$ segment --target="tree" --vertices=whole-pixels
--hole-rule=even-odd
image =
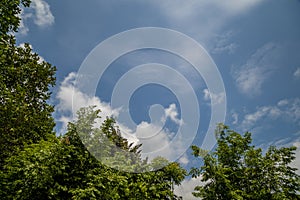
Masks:
[[[263,156],[262,150],[251,145],[252,140],[250,132],[246,132],[243,136],[232,130],[227,126],[219,124],[216,130],[217,140],[217,148],[213,153],[207,154],[204,158],[204,165],[200,168],[193,168],[190,173],[193,177],[202,176],[202,181],[206,184],[197,186],[193,195],[197,197],[201,197],[205,200],[226,199],[244,199],[255,200],[266,199],[275,200],[300,199],[299,191],[300,187],[300,177],[295,172],[297,169],[291,167],[290,164],[295,158],[294,153],[296,147],[283,147],[278,149],[272,145]],[[193,153],[197,156],[197,152]]]
[[[53,107],[46,102],[50,97],[49,87],[55,85],[55,68],[48,63],[40,60],[40,57],[32,51],[28,43],[23,46],[25,47],[16,47],[14,38],[9,38],[0,40],[0,100],[1,104],[0,109],[0,150],[1,154],[0,159],[0,169],[4,161],[4,160],[19,148],[22,148],[26,144],[36,143],[38,140],[45,139],[47,134],[53,134],[54,122],[52,117]]]
[[[67,133],[62,137],[58,138],[49,134],[47,140],[42,140],[34,144],[27,145],[15,155],[9,157],[0,174],[0,199],[89,199],[178,199],[173,190],[174,185],[179,185],[185,176],[185,170],[180,167],[178,163],[170,163],[162,158],[158,158],[149,163],[145,163],[140,157],[139,148],[129,147],[127,140],[121,137],[113,119],[107,118],[99,128],[93,126],[95,121],[98,117],[99,111],[90,107],[80,109],[78,113],[78,118],[76,122],[69,124]],[[114,168],[99,161],[88,151],[89,147],[93,148],[93,145],[101,146],[106,145],[101,150],[103,156],[110,156],[112,164],[117,164]],[[127,152],[131,152],[135,154],[134,159],[131,157],[121,156],[118,152],[114,156],[115,149],[102,143],[108,140],[103,140],[106,136],[110,136],[109,140],[115,145],[119,145],[120,148]],[[163,163],[163,167],[159,170],[142,173],[134,173],[118,170],[118,168],[129,169],[127,162],[133,160],[130,167],[144,167],[148,169],[155,169]],[[83,129],[92,136],[93,140],[87,134],[85,138],[81,136]],[[81,140],[86,142],[84,146]],[[97,144],[100,140],[101,145]]]
[[[42,139],[46,139],[48,134],[53,134],[54,121],[51,115],[53,111],[53,107],[46,102],[50,97],[49,88],[55,84],[55,67],[44,61],[41,61],[39,55],[33,53],[29,43],[21,47],[16,45],[15,37],[9,33],[17,31],[20,21],[20,4],[26,7],[30,5],[30,0],[1,0],[0,5],[0,95],[0,153],[0,170],[4,163],[5,159],[12,155],[26,144],[36,143]]]

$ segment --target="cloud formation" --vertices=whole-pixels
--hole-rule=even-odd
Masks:
[[[43,0],[32,0],[32,4],[31,5],[35,12],[34,21],[35,24],[39,26],[45,26],[52,25],[54,22],[54,17],[50,10],[50,7],[48,3]]]
[[[255,126],[255,124],[262,119],[268,119],[275,120],[280,118],[281,119],[290,121],[296,124],[300,125],[300,100],[299,98],[296,98],[292,99],[285,99],[281,100],[276,104],[278,105],[264,106],[258,107],[255,112],[251,113],[245,115],[241,123],[241,126],[244,131],[251,129]]]
[[[27,22],[31,19],[33,19],[33,21],[37,26],[42,27],[50,26],[50,25],[54,24],[55,19],[50,9],[50,7],[48,3],[43,0],[31,0],[31,5],[29,9],[25,8],[23,8],[20,15],[21,19],[20,25],[18,30],[18,34],[22,35],[26,35],[29,31],[29,29],[27,25]]]
[[[157,156],[163,156],[167,158],[175,153],[176,155],[183,151],[185,147],[183,140],[178,139],[174,143],[173,138],[176,133],[169,131],[164,125],[167,119],[178,125],[183,125],[183,120],[178,118],[179,114],[175,104],[170,104],[168,108],[163,108],[162,115],[159,121],[154,121],[150,123],[143,121],[141,123],[137,124],[135,129],[130,129],[124,124],[118,122],[118,115],[122,112],[122,108],[112,108],[110,104],[102,101],[97,97],[91,97],[85,94],[77,88],[75,87],[75,83],[77,75],[76,73],[72,72],[62,82],[56,97],[59,102],[56,107],[57,122],[61,123],[63,128],[59,131],[61,135],[66,131],[67,123],[75,119],[75,114],[80,108],[94,105],[101,110],[100,116],[103,117],[96,123],[99,127],[107,116],[114,117],[123,137],[136,144],[141,143],[143,144],[142,149],[142,155],[143,153],[151,159]],[[162,149],[164,146],[169,148],[164,149],[163,153],[156,150]],[[76,102],[72,100],[76,98]]]
[[[233,42],[229,40],[233,37],[234,33],[233,31],[229,31],[222,34],[223,35],[218,35],[216,38],[216,40],[214,46],[210,51],[213,54],[218,54],[223,53],[225,52],[229,54],[233,54],[236,50],[238,47],[238,45],[234,42]]]
[[[293,75],[295,76],[293,77],[300,78],[300,67],[298,68],[297,68]]]
[[[204,95],[204,100],[208,101],[211,100],[211,103],[218,104],[220,104],[225,101],[225,94],[224,92],[217,94],[210,92],[208,89],[204,89],[203,91]]]
[[[212,0],[208,1],[204,0],[187,0],[183,3],[179,0],[163,0],[165,1],[152,0],[151,4],[155,6],[165,18],[165,20],[169,23],[171,27],[178,27],[178,26],[187,30],[193,34],[201,40],[206,42],[210,40],[218,30],[226,24],[229,20],[238,15],[246,12],[263,1],[264,0],[243,0],[245,1],[233,0],[222,1]],[[195,26],[195,24],[201,24],[201,26]]]
[[[240,92],[248,96],[256,96],[262,93],[262,88],[265,81],[269,78],[271,74],[277,67],[273,60],[278,53],[278,47],[272,43],[268,43],[260,48],[249,58],[245,64],[240,67],[233,70],[233,77]]]

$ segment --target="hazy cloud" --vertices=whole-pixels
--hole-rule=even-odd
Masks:
[[[276,44],[268,43],[263,46],[256,51],[249,59],[245,64],[240,67],[233,70],[233,76],[235,80],[237,86],[241,93],[245,94],[248,96],[255,96],[261,94],[262,90],[262,87],[264,83],[269,77],[273,70],[277,67],[273,60],[277,53],[278,54]]]
[[[211,103],[220,104],[225,101],[225,94],[223,93],[216,94],[211,92],[207,89],[204,89],[203,91],[204,95],[204,99],[207,101],[210,101],[211,99]]]
[[[279,101],[276,105],[270,106],[262,106],[257,108],[255,112],[247,114],[244,117],[241,124],[243,130],[248,130],[254,127],[254,126],[259,120],[264,119],[274,120],[279,119],[288,120],[292,122],[300,125],[300,100],[299,98],[296,98],[292,99],[284,99]]]
[[[213,48],[209,51],[214,54],[226,53],[230,54],[234,53],[238,46],[236,43],[232,42],[231,41],[231,37],[234,35],[233,31],[229,31],[221,35],[217,35]]]
[[[300,78],[300,68],[297,68],[293,75],[297,78]]]

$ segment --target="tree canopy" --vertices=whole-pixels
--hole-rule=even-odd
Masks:
[[[178,163],[168,163],[168,161],[162,158],[157,158],[148,164],[140,158],[139,148],[128,148],[128,144],[126,140],[118,135],[119,130],[114,125],[114,120],[107,118],[102,126],[102,130],[97,128],[92,128],[98,112],[91,107],[81,109],[78,113],[79,119],[74,123],[69,123],[68,130],[64,136],[58,138],[50,135],[47,140],[43,140],[26,146],[15,155],[7,159],[0,177],[2,181],[0,184],[1,188],[0,195],[1,199],[179,199],[173,192],[174,185],[179,185],[185,176],[185,170],[180,167]],[[110,167],[97,160],[83,144],[80,137],[81,132],[79,129],[84,128],[91,129],[89,133],[93,136],[93,141],[108,142],[100,139],[105,135],[110,135],[113,143],[128,151],[132,151],[135,155],[135,163],[130,165],[149,168],[149,170],[143,173],[132,173],[124,171],[128,166],[127,162],[129,158],[120,157],[120,154],[112,154],[113,148],[101,149],[103,156],[111,157],[111,162],[115,162],[116,167]],[[164,164],[162,168],[151,172],[150,170],[163,163]],[[101,137],[94,135],[102,133]],[[91,145],[96,143],[88,143]]]
[[[263,153],[261,148],[255,148],[252,144],[251,133],[246,132],[243,136],[223,124],[219,124],[216,130],[217,140],[217,147],[215,151],[209,154],[204,157],[204,165],[199,168],[193,168],[190,173],[195,177],[200,176],[205,185],[200,185],[195,188],[194,196],[207,200],[224,199],[246,199],[253,200],[266,199],[275,200],[300,199],[300,176],[295,173],[296,169],[291,167],[290,164],[295,158],[295,147],[288,147],[277,148],[273,146],[269,147],[266,153]],[[194,156],[200,156],[198,152],[194,150]]]

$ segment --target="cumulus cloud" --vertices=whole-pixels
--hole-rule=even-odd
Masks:
[[[240,67],[233,70],[233,76],[235,80],[237,86],[241,93],[245,94],[248,96],[255,96],[261,94],[262,90],[262,87],[264,83],[269,77],[276,67],[276,62],[275,64],[274,59],[278,54],[278,47],[272,43],[268,43],[263,46],[256,51],[245,64]]]
[[[48,3],[42,0],[32,0],[32,4],[31,5],[32,7],[35,11],[34,21],[36,25],[40,26],[44,26],[51,25],[54,23],[54,17],[50,10],[50,7]]]
[[[80,108],[94,105],[101,110],[100,116],[103,117],[97,122],[97,126],[100,125],[107,116],[111,116],[116,118],[117,122],[116,122],[120,129],[122,136],[126,138],[131,142],[136,143],[134,144],[142,143],[142,153],[151,160],[153,158],[157,156],[163,156],[168,158],[175,153],[176,155],[183,151],[183,146],[182,141],[180,138],[174,142],[172,140],[175,134],[164,127],[164,124],[167,119],[178,125],[183,125],[183,120],[178,118],[179,114],[175,104],[170,104],[169,107],[163,109],[161,120],[149,123],[144,121],[136,125],[135,129],[129,128],[124,124],[118,122],[119,113],[123,112],[122,108],[112,108],[110,104],[102,101],[97,97],[90,97],[78,89],[75,85],[77,74],[72,72],[63,80],[56,96],[59,102],[56,107],[57,121],[62,124],[62,128],[60,131],[61,135],[66,131],[67,123],[75,119],[75,114]],[[165,147],[162,154],[159,150]],[[72,100],[76,98],[76,102]]]
[[[171,104],[166,110],[165,108],[165,116],[168,117],[174,122],[178,125],[182,125],[183,121],[183,120],[178,118],[178,114],[179,115],[175,104]]]
[[[55,19],[50,9],[50,7],[48,3],[43,0],[31,0],[31,5],[29,9],[23,8],[20,15],[21,19],[20,25],[18,30],[18,34],[22,35],[26,35],[29,31],[29,29],[27,25],[27,23],[31,18],[37,26],[42,27],[49,26],[53,24],[54,24]]]
[[[63,123],[63,128],[60,133],[64,132],[68,122],[73,121],[75,114],[80,108],[94,105],[101,110],[101,116],[103,121],[107,115],[108,116],[117,117],[119,113],[119,109],[112,109],[109,104],[103,102],[97,97],[90,97],[85,94],[74,87],[77,75],[76,73],[72,72],[65,78],[61,84],[58,92],[56,98],[60,101],[56,107],[56,111],[61,115],[58,121]],[[73,101],[74,98],[77,101]]]

